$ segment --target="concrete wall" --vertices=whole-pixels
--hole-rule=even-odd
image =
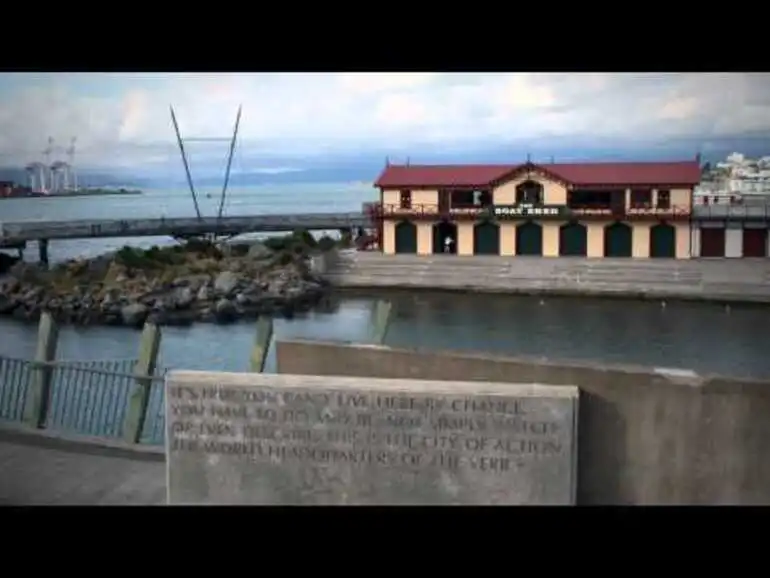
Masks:
[[[725,231],[725,257],[730,258],[739,258],[743,256],[743,228],[738,224],[728,223],[728,226]]]
[[[336,268],[327,275],[330,282],[340,287],[365,288],[389,288],[472,291],[484,293],[509,293],[577,295],[628,296],[638,298],[676,298],[735,301],[770,302],[770,259],[748,260],[732,259],[708,260],[630,259],[618,258],[596,259],[574,257],[556,258],[492,256],[467,257],[450,255],[385,255],[373,252],[350,252],[340,256]]]
[[[537,360],[439,352],[421,352],[375,346],[296,341],[277,343],[278,372],[297,374],[362,376],[420,379],[442,379],[575,385],[581,388],[578,452],[578,502],[582,504],[770,504],[770,382],[671,373],[652,369],[572,363],[549,363]]]

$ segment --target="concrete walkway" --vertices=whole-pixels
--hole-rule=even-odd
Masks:
[[[665,299],[677,298],[681,299],[770,303],[770,259],[691,259],[687,260],[606,258],[608,259],[478,256],[428,255],[384,255],[372,252],[341,251],[335,260],[329,264],[327,277],[335,286],[366,289],[457,290],[484,293],[583,295]]]
[[[89,441],[83,442],[47,433],[25,432],[11,426],[2,425],[0,429],[0,504],[11,505],[165,505],[165,465],[161,448],[143,448],[137,451],[115,443],[104,445]]]

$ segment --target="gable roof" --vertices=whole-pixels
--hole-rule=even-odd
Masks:
[[[571,185],[584,186],[596,185],[601,186],[614,185],[635,186],[663,184],[668,185],[694,186],[701,181],[701,172],[698,160],[673,162],[621,162],[554,164],[482,165],[388,165],[381,173],[374,186],[382,188],[459,187],[486,187],[515,177],[520,171],[540,170]]]

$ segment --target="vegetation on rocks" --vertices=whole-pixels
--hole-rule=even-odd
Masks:
[[[225,323],[262,314],[278,314],[291,316],[294,312],[311,309],[322,299],[327,286],[323,279],[311,271],[310,258],[323,252],[333,250],[338,242],[328,237],[317,240],[304,230],[289,235],[269,238],[262,242],[217,245],[201,240],[190,240],[181,245],[144,250],[126,246],[116,252],[87,260],[70,260],[44,271],[39,265],[20,262],[12,266],[8,278],[0,284],[0,314],[11,315],[21,320],[37,321],[42,311],[49,311],[59,322],[75,324],[106,324],[138,327],[148,320],[164,325],[176,325],[202,321]]]

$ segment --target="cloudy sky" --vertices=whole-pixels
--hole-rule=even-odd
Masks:
[[[770,135],[770,74],[546,74],[460,73],[170,74],[40,74],[0,73],[0,166],[10,166],[39,159],[50,135],[62,149],[76,136],[79,166],[117,168],[161,166],[179,160],[167,107],[174,104],[184,137],[218,137],[230,135],[238,106],[244,105],[238,151],[264,170],[280,170],[313,158],[353,155],[363,151],[416,157],[440,149],[461,154],[466,151],[540,142],[539,148],[598,140],[618,146],[641,147],[682,140],[707,148],[724,139]],[[199,145],[191,154],[226,157],[227,144]]]

